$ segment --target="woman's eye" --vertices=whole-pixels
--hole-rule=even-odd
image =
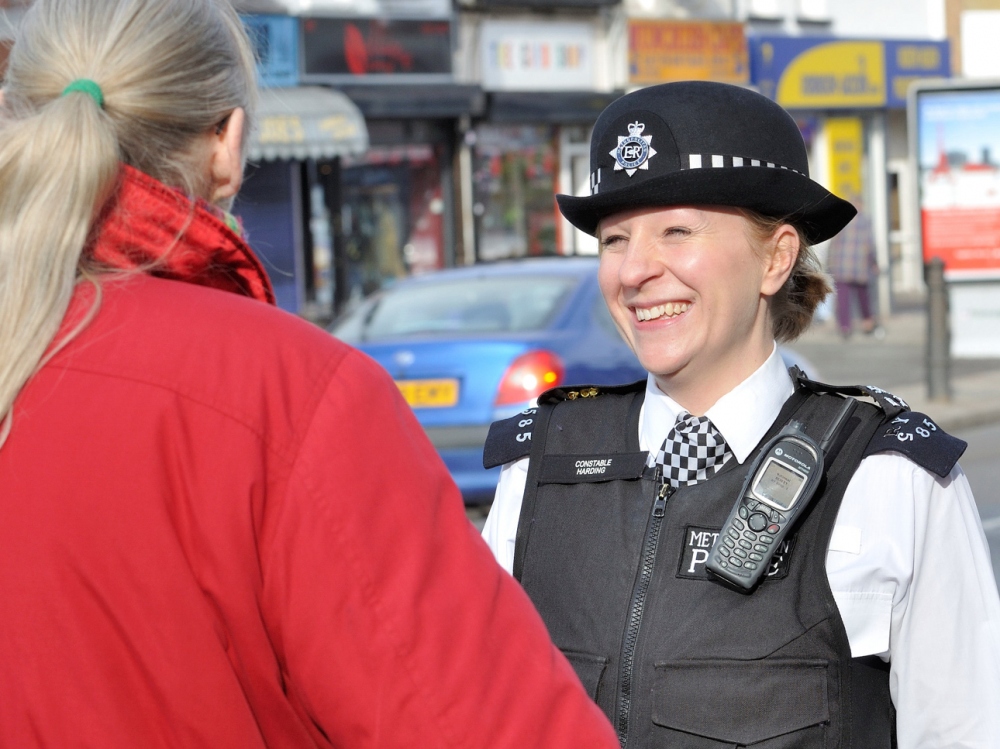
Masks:
[[[627,242],[627,240],[624,236],[618,235],[610,235],[610,236],[603,238],[600,243],[601,249],[607,249],[620,244]]]
[[[682,227],[670,227],[664,232],[664,236],[671,237],[678,237],[687,236],[691,233],[689,229]]]

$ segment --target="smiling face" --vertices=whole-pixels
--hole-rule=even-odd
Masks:
[[[598,236],[601,248],[599,279],[602,292],[616,325],[644,368],[654,374],[660,389],[697,416],[755,371],[771,354],[773,343],[769,301],[787,279],[798,251],[798,234],[788,225],[782,225],[763,246],[755,246],[748,221],[734,209],[718,207],[674,207],[631,210],[602,219]]]

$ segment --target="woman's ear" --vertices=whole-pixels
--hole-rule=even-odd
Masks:
[[[799,255],[800,245],[800,238],[798,232],[789,224],[782,224],[775,232],[769,241],[771,248],[762,282],[761,293],[766,296],[772,296],[780,290],[791,274]]]
[[[238,192],[242,183],[244,162],[242,156],[242,142],[245,114],[243,108],[237,107],[229,115],[210,135],[211,140],[210,155],[210,170],[211,186],[209,198],[213,204],[221,204],[232,199]]]

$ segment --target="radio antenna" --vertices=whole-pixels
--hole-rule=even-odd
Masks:
[[[856,399],[847,396],[830,424],[822,438],[819,445],[823,452],[827,453],[836,440],[841,430],[856,408]]]

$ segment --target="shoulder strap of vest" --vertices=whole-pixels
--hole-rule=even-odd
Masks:
[[[526,457],[531,453],[532,436],[535,432],[538,407],[531,407],[509,418],[492,423],[484,447],[483,460],[484,468],[489,469]],[[553,405],[561,402],[592,398],[608,393],[623,394],[645,389],[646,381],[642,380],[631,384],[614,386],[585,386],[553,388],[543,393],[538,399],[539,406]]]
[[[875,386],[833,386],[808,379],[797,367],[793,367],[790,373],[798,386],[816,393],[835,393],[852,396],[871,398],[884,414],[883,424],[878,427],[868,443],[862,457],[885,452],[901,453],[915,463],[943,478],[949,474],[967,447],[967,443],[945,432],[926,415],[922,413],[910,411],[908,404],[901,398]]]
[[[858,397],[867,397],[873,400],[884,413],[890,418],[909,408],[908,404],[901,398],[878,387],[867,385],[837,386],[823,383],[809,379],[798,367],[792,367],[790,373],[797,386],[819,394],[837,394]]]

